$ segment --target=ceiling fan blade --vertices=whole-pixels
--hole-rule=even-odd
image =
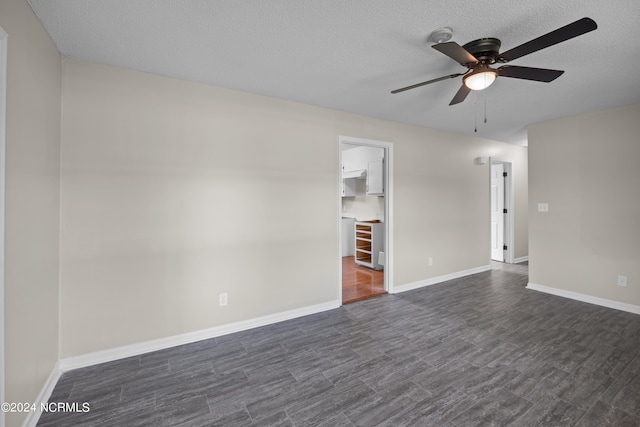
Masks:
[[[393,94],[401,92],[412,89],[429,84],[449,79],[461,76],[465,74],[466,73],[456,73],[458,74],[454,74],[426,81],[402,88],[391,91],[392,95]]]
[[[521,57],[570,39],[594,30],[597,28],[597,24],[590,18],[586,17],[579,20],[551,32],[502,53],[499,59],[502,62],[507,62]]]
[[[476,64],[478,61],[478,59],[457,43],[453,42],[448,42],[444,43],[441,43],[431,46],[435,49],[448,56],[464,66],[468,64]]]
[[[506,65],[497,69],[499,77],[509,77],[544,82],[550,82],[562,75],[565,71],[539,68]]]
[[[467,86],[463,84],[456,94],[452,100],[449,105],[454,105],[463,102],[471,91]]]

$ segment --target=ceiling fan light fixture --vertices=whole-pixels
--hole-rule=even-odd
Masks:
[[[469,89],[474,90],[481,90],[485,89],[491,85],[495,80],[497,76],[497,72],[490,68],[486,67],[482,67],[475,70],[471,73],[463,77],[463,82]]]
[[[549,83],[562,75],[565,71],[548,69],[508,65],[493,69],[489,66],[498,63],[506,63],[581,35],[585,34],[598,28],[596,22],[590,18],[585,17],[513,48],[505,52],[500,53],[501,41],[493,37],[486,37],[469,42],[462,46],[455,42],[447,41],[454,32],[449,26],[433,31],[428,40],[435,43],[432,48],[447,56],[466,68],[464,73],[453,74],[433,79],[391,91],[392,94],[401,92],[437,82],[463,76],[463,84],[451,101],[449,105],[454,105],[464,101],[469,93],[473,90],[483,90],[490,86],[498,76]]]

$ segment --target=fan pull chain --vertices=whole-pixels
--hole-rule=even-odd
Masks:
[[[477,91],[472,91],[474,92],[473,97],[474,95],[474,133],[477,133],[478,129],[477,130],[478,102],[478,96]],[[488,123],[487,114],[487,102],[486,91],[483,91],[482,97],[483,95],[484,113],[484,123]]]
[[[486,92],[485,90],[484,97],[484,123],[487,123],[487,101]]]
[[[477,133],[477,94],[476,92],[478,91],[474,91],[474,133]]]

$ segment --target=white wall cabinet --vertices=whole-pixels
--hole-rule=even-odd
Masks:
[[[356,180],[357,179],[353,178],[342,179],[342,197],[352,197],[356,196]]]
[[[343,174],[354,171],[366,171],[366,195],[371,196],[384,196],[384,149],[364,146],[354,148],[342,151],[342,166]],[[355,182],[351,178],[343,179],[343,197],[355,196]],[[353,194],[350,193],[351,188],[347,188],[347,186],[351,187],[353,184]]]
[[[355,222],[355,262],[360,265],[377,270],[383,269],[383,267],[379,262],[379,253],[384,251],[384,223],[379,222],[361,221]]]
[[[366,194],[369,196],[384,196],[384,159],[380,159],[368,163],[367,175],[366,180]]]

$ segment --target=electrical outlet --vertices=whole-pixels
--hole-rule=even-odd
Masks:
[[[219,305],[222,306],[226,306],[228,301],[228,298],[227,293],[221,293],[219,296]]]
[[[428,259],[428,264],[429,266],[433,266],[433,259],[434,258],[430,257]]]
[[[619,274],[617,282],[618,286],[625,287],[627,286],[627,277]]]

